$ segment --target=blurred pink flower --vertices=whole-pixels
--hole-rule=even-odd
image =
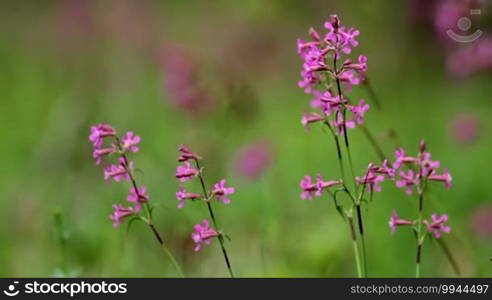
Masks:
[[[483,238],[492,237],[492,205],[489,204],[478,207],[473,213],[471,222],[472,228],[475,234]]]
[[[168,96],[174,105],[181,110],[194,116],[203,114],[210,111],[212,100],[207,92],[200,84],[198,78],[198,67],[185,47],[176,45],[165,46],[160,55],[163,69],[165,73],[165,79],[164,83]]]
[[[220,183],[215,184],[211,194],[215,195],[216,199],[220,201],[223,201],[224,204],[229,204],[231,201],[229,197],[227,195],[233,194],[236,190],[232,187],[225,187],[226,181],[227,180],[223,179],[218,182]]]
[[[203,243],[207,244],[208,245],[211,243],[213,238],[218,236],[219,235],[217,231],[212,228],[209,227],[209,221],[207,220],[203,220],[201,224],[196,224],[194,227],[195,231],[192,234],[192,238],[196,245],[194,249],[195,251],[199,251],[201,248]]]
[[[434,237],[436,238],[440,238],[442,232],[448,233],[451,232],[451,227],[444,225],[448,220],[448,215],[444,214],[440,217],[435,213],[434,212],[431,216],[432,222],[425,220],[422,222],[426,225],[429,232],[433,233]]]
[[[468,145],[474,143],[479,138],[481,131],[481,125],[479,119],[475,115],[471,114],[463,114],[455,117],[452,122],[451,127],[451,135],[457,142],[461,144]]]
[[[488,36],[486,37],[482,37],[472,43],[461,48],[457,48],[448,55],[447,60],[447,68],[450,75],[455,78],[462,79],[470,76],[477,72],[486,71],[492,71],[492,37]]]
[[[250,144],[240,151],[235,163],[235,168],[238,173],[243,176],[250,179],[256,179],[262,175],[270,166],[272,162],[272,150],[270,145],[264,142],[260,142],[258,143]]]
[[[188,161],[184,162],[185,166],[178,165],[176,174],[176,178],[178,178],[181,182],[185,182],[190,180],[197,175],[198,175],[199,172],[200,171],[190,166],[192,165]]]

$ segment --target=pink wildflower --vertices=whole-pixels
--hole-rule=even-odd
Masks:
[[[146,195],[146,188],[143,186],[142,185],[139,189],[138,193],[133,186],[130,190],[130,194],[127,196],[127,200],[130,202],[131,202],[135,203],[135,207],[140,207],[141,203],[147,202],[149,201],[149,197],[150,196]]]
[[[124,223],[124,218],[135,214],[140,210],[140,206],[126,208],[121,205],[117,204],[112,206],[114,210],[113,214],[112,214],[108,217],[113,220],[114,220],[113,225],[114,227],[118,227],[120,224]]]
[[[177,169],[176,176],[180,181],[180,182],[184,182],[188,181],[192,179],[199,174],[199,170],[196,169],[190,166],[192,165],[187,161],[184,162],[185,166],[178,165]]]
[[[308,113],[304,113],[301,120],[301,123],[304,127],[307,133],[308,131],[309,133],[309,124],[315,123],[317,122],[324,121],[324,117],[316,113],[312,112]]]
[[[139,150],[138,146],[136,146],[140,143],[140,139],[141,140],[139,136],[135,136],[133,132],[132,131],[128,131],[130,132],[127,132],[125,137],[123,138],[122,143],[122,147],[125,152],[129,150],[133,152],[138,152]]]
[[[389,221],[389,226],[392,234],[396,232],[397,226],[403,226],[412,225],[413,223],[412,221],[403,219],[399,219],[396,211],[393,211],[393,212]]]
[[[180,146],[179,150],[181,153],[178,159],[179,162],[184,162],[190,160],[197,160],[201,159],[201,157],[195,154],[186,146],[182,145],[183,146]]]
[[[202,198],[202,195],[197,193],[191,193],[187,192],[185,188],[182,185],[181,187],[180,185],[179,190],[176,194],[176,198],[179,200],[178,207],[179,209],[183,208],[185,204],[187,199],[193,200],[196,199]]]
[[[413,192],[411,187],[414,186],[418,186],[420,183],[419,177],[415,176],[414,172],[411,168],[406,174],[404,171],[400,171],[399,175],[401,179],[396,182],[396,186],[400,188],[405,187],[406,189],[406,194],[411,195]]]
[[[384,181],[385,177],[386,176],[370,172],[365,175],[361,177],[356,177],[356,183],[364,185],[368,185],[368,190],[371,191],[376,191],[378,192],[382,190],[381,185],[380,187],[379,183]]]
[[[213,238],[218,236],[219,235],[217,231],[212,228],[209,227],[209,222],[208,220],[204,220],[203,219],[202,224],[196,224],[194,227],[195,231],[192,234],[192,238],[196,245],[194,249],[195,251],[199,251],[201,248],[203,243],[207,244],[208,245],[211,243]]]
[[[429,221],[425,220],[422,222],[426,225],[429,232],[433,233],[433,234],[435,238],[440,238],[442,232],[448,233],[451,231],[451,227],[444,225],[447,221],[449,217],[445,214],[444,214],[440,217],[435,213],[431,215],[432,222],[427,222]]]
[[[116,150],[113,148],[96,148],[93,152],[93,159],[94,157],[96,161],[96,165],[98,165],[101,163],[102,159],[102,157],[110,154],[114,152]]]
[[[102,146],[103,142],[103,138],[116,135],[116,132],[112,126],[107,124],[99,124],[91,127],[91,133],[89,136],[89,140],[93,142],[93,146],[96,148],[100,148]]]
[[[428,176],[428,179],[432,181],[440,181],[445,183],[445,187],[447,188],[451,188],[452,184],[452,177],[449,172],[445,169],[443,173],[444,174],[438,174],[432,173],[432,174]]]
[[[370,108],[369,104],[365,103],[365,101],[366,100],[362,99],[358,102],[360,103],[356,106],[348,106],[349,110],[353,113],[354,116],[353,117],[354,121],[358,124],[362,124],[364,121],[364,113]]]
[[[318,174],[316,183],[317,189],[316,194],[317,196],[321,196],[323,191],[324,190],[330,187],[337,185],[342,184],[342,180],[338,180],[324,181],[323,176],[322,178],[321,174]]]
[[[127,166],[125,160],[122,156],[119,160],[120,164],[118,165],[113,165],[107,166],[104,170],[104,177],[107,182],[109,182],[111,178],[118,182],[122,179],[129,181],[131,180],[129,173],[133,168],[133,162],[131,162]]]
[[[225,187],[226,181],[227,180],[223,179],[218,183],[214,185],[214,189],[212,190],[212,194],[215,195],[216,199],[220,201],[223,201],[224,204],[229,204],[231,201],[229,197],[227,195],[233,194],[236,190],[232,187]]]
[[[317,183],[313,183],[311,177],[312,176],[306,175],[302,181],[301,179],[300,186],[303,190],[303,191],[300,196],[302,200],[310,199],[308,200],[313,200],[314,196],[314,195],[318,190],[319,188]]]

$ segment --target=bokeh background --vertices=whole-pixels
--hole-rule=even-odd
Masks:
[[[312,26],[320,30],[330,14],[337,13],[345,25],[361,30],[360,43],[353,55],[365,54],[369,59],[368,77],[382,107],[376,110],[366,87],[355,87],[350,97],[366,99],[373,107],[367,114],[366,123],[389,158],[398,144],[416,154],[419,140],[425,139],[433,156],[452,172],[454,185],[450,191],[436,184],[430,190],[427,214],[434,210],[449,215],[453,233],[444,237],[465,276],[492,276],[492,233],[491,156],[492,70],[492,8],[489,1],[404,0],[340,1],[319,0],[239,1],[113,1],[65,0],[61,1],[3,1],[0,5],[0,121],[0,191],[0,276],[177,276],[175,270],[160,250],[149,229],[137,222],[127,234],[125,227],[113,228],[108,218],[113,203],[124,203],[129,187],[127,183],[104,183],[101,167],[94,164],[88,136],[91,125],[103,122],[113,124],[121,133],[130,129],[142,138],[141,151],[132,156],[138,166],[137,180],[147,186],[151,201],[159,205],[155,210],[156,226],[189,276],[228,276],[217,241],[195,254],[190,236],[193,225],[208,216],[204,206],[193,203],[178,211],[175,196],[178,184],[174,177],[178,146],[185,143],[204,157],[205,174],[209,185],[224,177],[237,189],[230,205],[214,205],[221,225],[233,239],[227,244],[235,273],[240,276],[316,276],[331,277],[356,276],[348,230],[328,198],[301,201],[299,183],[304,174],[322,173],[326,179],[339,177],[335,148],[328,133],[315,126],[307,135],[300,124],[301,113],[309,109],[310,96],[297,86],[302,63],[296,52],[296,38],[308,39],[307,30]],[[394,208],[407,217],[415,215],[416,201],[387,181],[369,206],[365,207],[369,272],[372,277],[414,276],[414,239],[412,232],[403,228],[391,236],[387,223]],[[421,272],[426,276],[455,276],[437,243],[425,244]],[[379,161],[370,143],[359,130],[350,131],[355,171],[360,175],[370,161]],[[476,42],[464,44],[450,40],[445,32],[448,28],[466,36],[480,29],[485,33]],[[473,26],[464,33],[457,26],[459,17],[470,17]],[[481,8],[481,14],[470,16],[470,8]]]

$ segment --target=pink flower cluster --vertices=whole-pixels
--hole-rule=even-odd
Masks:
[[[395,157],[396,159],[393,165],[395,170],[400,169],[399,173],[399,180],[396,181],[396,187],[405,188],[407,194],[410,195],[413,193],[413,188],[420,188],[420,186],[428,181],[436,181],[443,182],[446,188],[450,188],[452,185],[452,178],[450,174],[445,168],[441,174],[437,173],[440,166],[440,161],[431,161],[431,153],[425,151],[426,146],[424,140],[420,144],[420,151],[416,157],[407,156],[402,147],[395,151]],[[409,168],[408,171],[400,170],[404,166],[409,166],[415,168],[416,170]]]
[[[381,186],[378,184],[387,179],[394,180],[395,176],[395,170],[389,166],[388,160],[384,160],[382,166],[378,166],[372,163],[370,163],[368,167],[365,175],[360,177],[356,177],[356,182],[361,185],[367,186],[369,191],[376,191],[378,192],[382,190]]]
[[[146,194],[146,190],[144,186],[137,188],[132,176],[132,171],[134,168],[134,162],[128,160],[126,155],[130,152],[139,152],[138,144],[140,143],[140,137],[135,135],[130,131],[121,139],[117,136],[117,132],[111,125],[105,124],[99,124],[91,127],[89,138],[94,148],[93,155],[98,166],[101,162],[103,157],[111,154],[115,154],[119,156],[118,160],[118,164],[109,164],[105,166],[103,171],[105,181],[109,183],[113,179],[116,183],[122,180],[131,181],[133,185],[127,198],[129,202],[133,203],[133,206],[125,207],[119,204],[113,205],[114,212],[108,217],[114,221],[113,224],[116,227],[123,223],[126,217],[134,215],[140,211],[142,203],[148,202],[149,198]],[[103,143],[110,138],[110,142],[105,148]]]
[[[323,38],[316,30],[311,28],[309,32],[312,41],[305,42],[299,39],[297,43],[298,52],[303,61],[302,80],[298,82],[299,87],[304,88],[305,92],[314,95],[310,106],[320,109],[322,113],[304,113],[301,122],[307,131],[311,123],[324,121],[336,128],[339,134],[343,134],[344,128],[352,128],[364,122],[364,115],[370,106],[362,99],[357,105],[351,105],[340,90],[340,84],[344,86],[346,91],[351,91],[353,85],[360,85],[365,78],[365,74],[367,70],[367,57],[360,55],[355,63],[350,59],[346,59],[343,63],[337,64],[343,55],[351,54],[353,48],[359,44],[356,38],[360,32],[352,28],[348,29],[340,25],[340,19],[334,15],[324,24],[327,32]],[[343,111],[347,110],[352,114],[352,118],[345,118]],[[329,122],[326,118],[332,114],[336,116]],[[331,89],[336,89],[338,93],[334,93]],[[319,86],[323,91],[318,90]]]
[[[234,194],[235,190],[233,187],[226,187],[226,179],[222,179],[216,184],[213,187],[209,192],[204,194],[191,192],[187,191],[184,186],[179,186],[179,190],[176,194],[176,198],[179,200],[178,207],[180,209],[186,205],[186,200],[195,200],[200,199],[207,202],[213,197],[217,200],[227,204],[231,202],[229,195]],[[191,181],[197,176],[203,185],[203,180],[198,162],[201,158],[200,156],[194,153],[186,146],[182,146],[179,148],[180,154],[178,161],[183,163],[184,165],[178,165],[175,177],[181,182]],[[191,236],[197,245],[194,251],[200,251],[202,242],[209,244],[212,238],[219,235],[214,229],[209,228],[209,222],[205,219],[202,226],[199,224],[195,225],[195,231]],[[190,161],[194,161],[196,165],[196,168],[191,165]]]
[[[196,224],[194,227],[195,231],[192,234],[192,238],[196,245],[194,249],[195,251],[199,251],[201,248],[203,243],[207,244],[208,245],[211,243],[213,238],[218,236],[219,235],[217,231],[212,228],[210,228],[210,225],[208,220],[203,220],[201,224]]]
[[[440,161],[432,161],[430,152],[425,152],[425,144],[422,140],[420,144],[420,151],[416,157],[407,156],[403,148],[400,148],[395,151],[395,160],[391,167],[389,161],[384,159],[382,166],[377,166],[372,163],[369,164],[366,174],[364,176],[356,177],[356,183],[363,185],[368,185],[369,191],[381,191],[382,189],[379,184],[386,179],[396,182],[396,186],[400,188],[405,188],[407,194],[411,196],[414,188],[420,188],[422,183],[429,181],[435,181],[444,182],[446,188],[450,188],[452,184],[452,178],[450,174],[446,169],[441,174],[437,173],[440,166]],[[402,168],[409,167],[407,171]]]
[[[431,216],[431,221],[423,220],[423,223],[426,227],[428,232],[430,232],[436,238],[440,238],[443,232],[446,233],[451,233],[451,227],[444,224],[448,221],[448,217],[445,213],[439,217],[435,212]],[[398,218],[398,214],[394,211],[391,216],[389,221],[389,225],[391,233],[395,233],[398,226],[406,226],[413,225],[417,222]]]

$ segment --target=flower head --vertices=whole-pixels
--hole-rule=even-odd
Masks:
[[[308,113],[304,113],[301,120],[301,123],[304,127],[307,133],[308,131],[309,133],[309,125],[313,123],[320,122],[324,120],[324,117],[316,113],[312,112]]]
[[[178,207],[179,209],[183,208],[185,204],[187,199],[191,200],[198,199],[202,197],[202,195],[197,193],[191,193],[187,192],[185,188],[182,185],[181,187],[180,185],[179,190],[176,194],[176,198],[179,200]]]
[[[328,188],[333,186],[342,184],[342,181],[340,180],[336,180],[324,181],[323,176],[322,178],[321,174],[317,174],[317,178],[316,183],[317,189],[316,194],[317,196],[321,196],[323,191]]]
[[[364,185],[368,185],[368,190],[371,191],[376,191],[378,192],[382,190],[381,185],[380,187],[379,183],[384,181],[386,176],[372,172],[367,172],[364,176],[360,177],[356,177],[356,182],[359,184]]]
[[[135,203],[136,208],[137,206],[140,207],[141,203],[147,202],[149,201],[149,197],[150,196],[146,195],[146,188],[143,186],[141,186],[138,191],[133,187],[130,189],[130,193],[127,197],[127,201]]]
[[[140,147],[136,146],[140,143],[140,139],[141,140],[139,136],[135,136],[133,132],[132,131],[128,131],[130,132],[127,132],[125,137],[123,138],[122,143],[122,147],[125,152],[129,150],[133,152],[138,152]]]
[[[331,120],[330,123],[330,125],[336,128],[339,135],[344,135],[345,129],[345,128],[349,128],[351,129],[355,128],[355,122],[350,120],[345,120],[345,122],[344,123],[344,118],[342,113],[341,112],[337,112],[337,114],[336,121]]]
[[[452,184],[452,177],[446,168],[442,174],[436,174],[434,173],[428,176],[428,179],[432,181],[440,181],[445,183],[445,187],[447,188],[451,188]]]
[[[451,231],[451,227],[445,225],[448,219],[448,215],[444,214],[439,217],[436,213],[435,213],[431,215],[432,222],[425,220],[422,222],[426,225],[429,232],[433,233],[434,237],[436,238],[440,238],[442,232],[448,233]]]
[[[179,147],[179,150],[181,153],[178,159],[179,162],[184,162],[190,160],[197,160],[201,159],[201,157],[191,151],[187,146],[183,145]]]
[[[192,238],[196,245],[194,249],[195,251],[199,251],[201,248],[203,243],[207,244],[208,245],[211,243],[213,238],[218,236],[219,235],[217,231],[212,228],[209,227],[209,221],[207,220],[203,220],[201,224],[196,224],[194,227],[195,231],[192,234]]]
[[[364,121],[364,113],[370,108],[369,104],[365,103],[365,101],[366,100],[362,99],[358,102],[360,103],[356,106],[350,106],[348,107],[349,109],[353,114],[354,121],[358,124],[362,124]]]
[[[232,187],[225,187],[226,181],[227,180],[223,179],[218,182],[220,183],[215,184],[211,194],[215,195],[216,199],[220,201],[223,201],[224,204],[229,204],[231,200],[229,199],[227,195],[233,194],[236,190]]]
[[[315,193],[318,191],[319,187],[317,183],[316,182],[312,182],[311,176],[307,175],[300,181],[300,186],[303,191],[300,196],[302,200],[310,199],[308,200],[313,200],[314,198]]]
[[[110,154],[114,152],[116,150],[113,148],[95,148],[93,152],[93,158],[95,158],[96,164],[97,165],[99,165],[101,163],[102,159],[102,157]]]
[[[396,232],[397,226],[401,226],[412,225],[413,223],[412,221],[403,219],[399,219],[396,211],[393,211],[393,212],[388,223],[392,234]]]
[[[125,208],[121,205],[117,204],[112,206],[114,211],[113,214],[109,215],[109,218],[113,220],[113,226],[117,228],[120,224],[124,223],[124,218],[135,214],[139,211],[140,211],[140,206],[130,207]]]
[[[403,148],[400,148],[395,151],[395,156],[396,160],[393,164],[393,167],[396,169],[401,168],[399,167],[406,163],[414,163],[418,161],[418,159],[413,157],[406,156]]]
[[[400,188],[405,188],[406,190],[406,194],[411,195],[413,192],[411,187],[414,186],[418,186],[420,183],[420,179],[417,177],[412,169],[409,169],[406,174],[404,171],[400,171],[399,175],[400,179],[396,181],[396,186]]]
[[[104,177],[107,182],[109,182],[111,178],[118,182],[122,179],[124,179],[128,181],[132,180],[131,179],[129,172],[133,169],[133,162],[130,162],[127,166],[126,160],[122,157],[120,157],[119,160],[120,164],[118,165],[113,165],[107,166],[104,170]]]
[[[111,125],[105,124],[97,124],[99,125],[92,126],[90,130],[91,130],[91,132],[89,136],[89,140],[94,143],[92,145],[96,148],[100,148],[103,143],[103,139],[106,137],[113,136],[117,135],[115,130]]]
[[[196,169],[190,166],[192,165],[187,161],[184,162],[185,166],[178,165],[177,169],[176,176],[180,181],[180,182],[184,182],[188,181],[192,179],[199,174],[199,170]]]

